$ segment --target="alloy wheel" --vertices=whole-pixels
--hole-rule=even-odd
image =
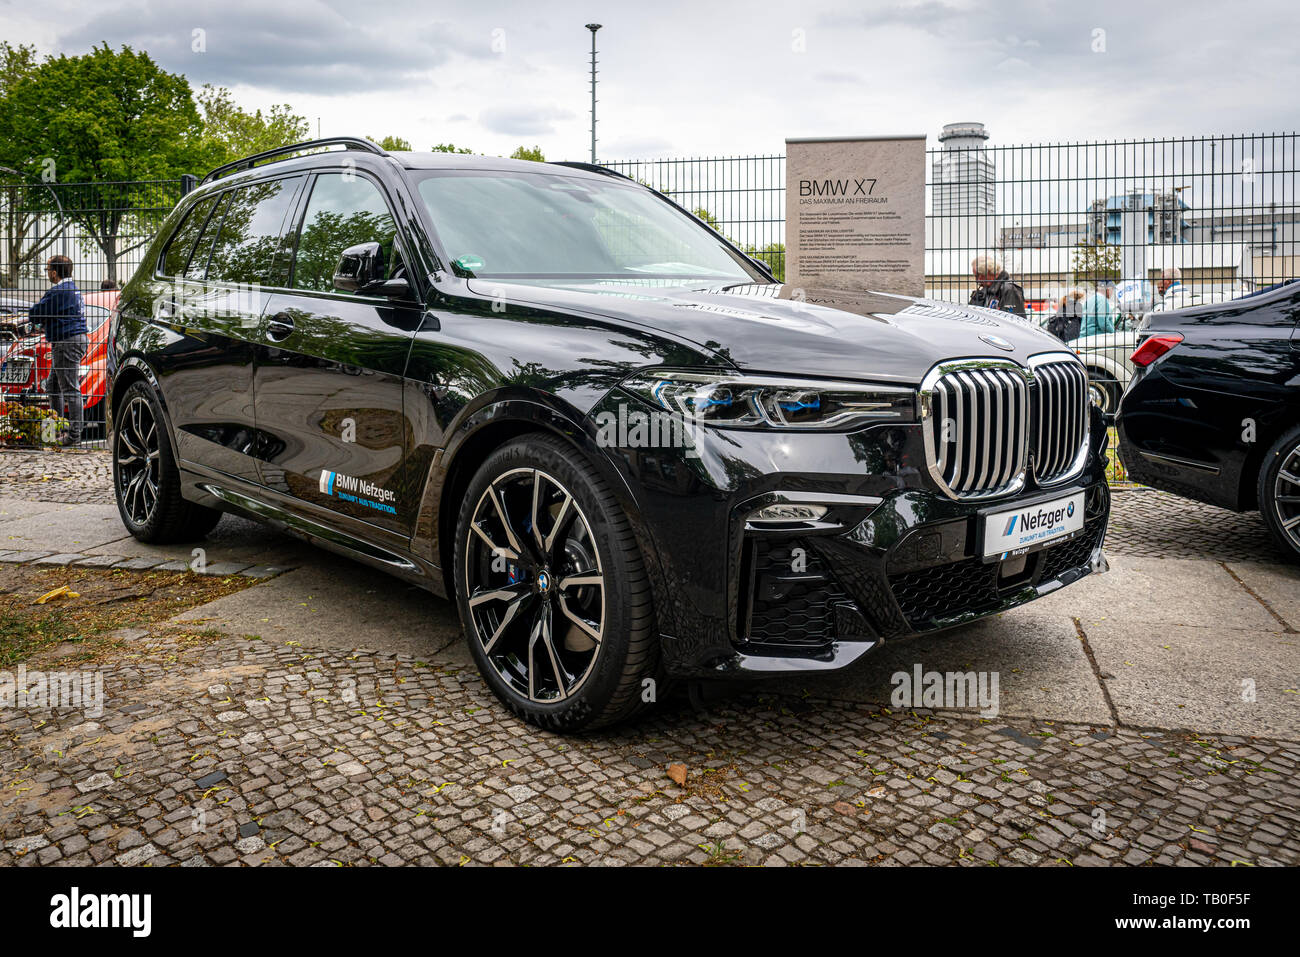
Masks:
[[[605,583],[599,546],[575,497],[558,479],[536,468],[511,469],[494,479],[478,500],[466,533],[465,584],[473,635],[487,661],[515,694],[532,702],[555,703],[572,696],[591,674],[601,651],[605,619]]]
[[[1288,452],[1284,453],[1283,460],[1275,479],[1272,504],[1281,528],[1296,549],[1300,552],[1300,443],[1296,443]]]
[[[123,509],[136,525],[146,525],[157,507],[159,487],[159,444],[158,425],[148,401],[140,396],[134,396],[125,407],[117,430],[114,454],[118,488]]]

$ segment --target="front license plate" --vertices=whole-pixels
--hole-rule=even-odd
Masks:
[[[984,518],[983,541],[983,557],[1008,557],[1032,552],[1081,530],[1084,525],[1084,492],[1078,492],[1062,498],[1033,504],[990,514]]]

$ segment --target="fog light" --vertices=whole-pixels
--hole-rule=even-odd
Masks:
[[[749,518],[749,522],[769,522],[774,523],[818,521],[827,514],[827,506],[801,504],[781,503],[764,507],[755,511]]]

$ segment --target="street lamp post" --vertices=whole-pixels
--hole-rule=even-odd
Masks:
[[[591,33],[592,40],[591,57],[591,161],[593,165],[597,163],[596,142],[596,88],[597,64],[596,53],[596,33],[603,25],[596,23],[590,23],[585,26]]]

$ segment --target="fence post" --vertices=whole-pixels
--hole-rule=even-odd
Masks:
[[[197,177],[192,174],[183,174],[180,179],[180,190],[182,198],[195,188],[197,184]]]

